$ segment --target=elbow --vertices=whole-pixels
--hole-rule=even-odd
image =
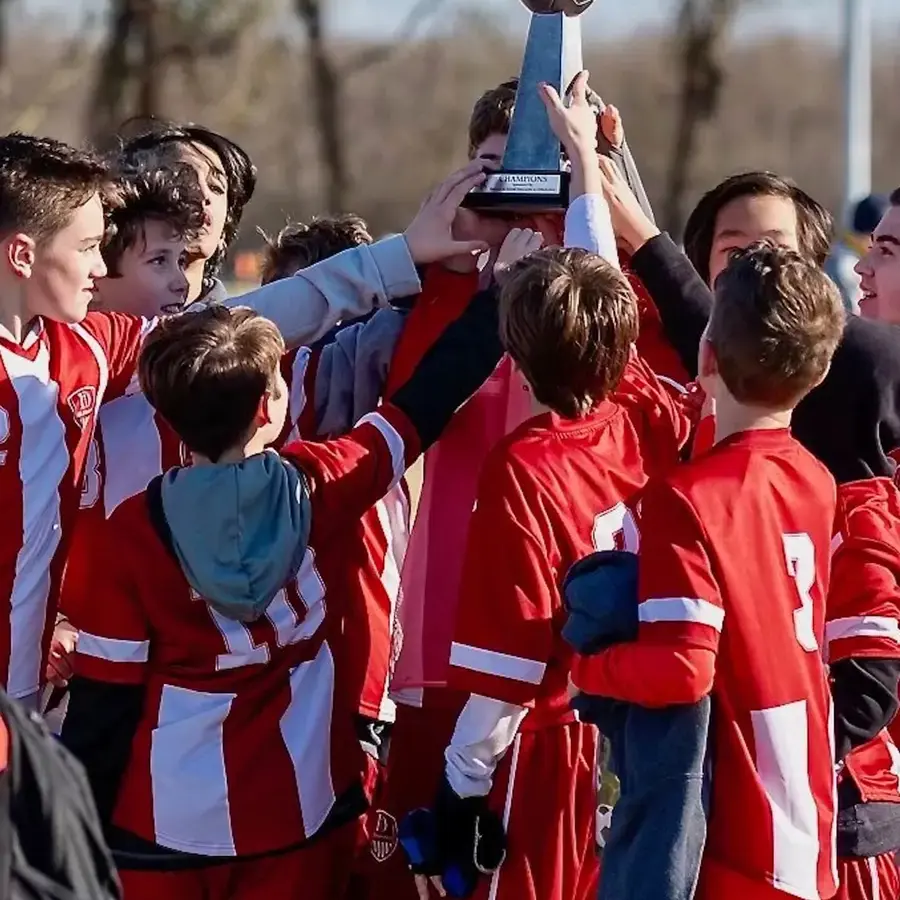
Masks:
[[[673,676],[664,690],[668,705],[694,705],[712,692],[715,672],[715,654],[707,650],[693,650],[685,653],[676,653],[675,658],[676,667]]]

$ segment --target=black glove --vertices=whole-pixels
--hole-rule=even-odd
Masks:
[[[417,809],[407,815],[400,824],[399,839],[408,857],[412,871],[417,874],[440,876],[449,897],[469,898],[476,888],[479,876],[493,874],[503,862],[506,852],[506,836],[501,820],[488,807],[485,797],[460,798],[444,778],[440,786],[433,810]]]

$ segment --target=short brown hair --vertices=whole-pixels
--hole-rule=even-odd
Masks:
[[[109,277],[120,277],[119,264],[124,253],[143,239],[144,224],[151,220],[160,221],[170,226],[175,234],[186,240],[192,240],[199,234],[205,222],[204,198],[194,169],[185,163],[167,168],[141,166],[124,169],[118,173],[112,190],[113,200],[110,204],[107,234],[102,251]]]
[[[735,175],[722,182],[703,196],[689,217],[685,227],[684,238],[685,253],[704,281],[708,283],[710,278],[710,260],[718,216],[726,205],[742,197],[767,196],[787,199],[792,202],[796,211],[800,252],[805,259],[819,266],[823,266],[829,254],[834,231],[833,218],[827,210],[791,180],[770,172],[755,171]]]
[[[70,222],[75,213],[97,193],[103,192],[109,181],[108,167],[100,157],[55,140],[16,133],[0,136],[0,238],[20,231],[39,243],[50,239]]]
[[[889,200],[892,206],[900,206],[900,187],[897,187],[890,195]]]
[[[485,92],[475,104],[470,120],[468,132],[469,140],[469,157],[473,158],[478,147],[486,140],[494,134],[507,135],[510,130],[519,82],[517,78],[513,78]]]
[[[763,242],[737,254],[716,281],[715,300],[706,335],[716,356],[719,374],[731,394],[738,402],[773,409],[792,408],[823,379],[842,334],[845,316],[839,291],[822,269],[795,252]]]
[[[265,393],[275,385],[284,346],[283,338],[275,325],[249,308],[214,306],[202,310],[162,319],[147,337],[139,361],[139,384],[150,402],[190,450],[214,461],[248,435],[260,401]]]
[[[514,265],[503,285],[500,298],[500,331],[502,343],[531,386],[538,401],[566,418],[576,418],[586,413],[599,401],[616,388],[625,370],[638,330],[637,300],[625,276],[600,256],[578,249],[550,248],[535,253]]]
[[[262,283],[267,284],[288,276],[350,248],[371,244],[373,240],[365,220],[353,213],[335,216],[313,218],[309,224],[287,224],[274,239],[262,233],[266,243],[262,261]]]

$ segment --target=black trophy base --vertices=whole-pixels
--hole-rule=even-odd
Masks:
[[[546,172],[499,171],[489,174],[484,184],[474,189],[464,198],[462,206],[475,211],[497,215],[507,214],[512,215],[546,213],[565,213],[569,204],[570,174],[564,171]]]

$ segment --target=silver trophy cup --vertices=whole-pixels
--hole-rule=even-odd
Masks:
[[[583,66],[582,37],[579,17],[594,0],[522,0],[532,15],[509,137],[500,169],[488,175],[486,181],[466,197],[463,206],[483,212],[500,213],[529,213],[562,212],[568,208],[569,176],[563,161],[560,142],[553,132],[538,89],[541,83],[551,84],[562,96]]]

